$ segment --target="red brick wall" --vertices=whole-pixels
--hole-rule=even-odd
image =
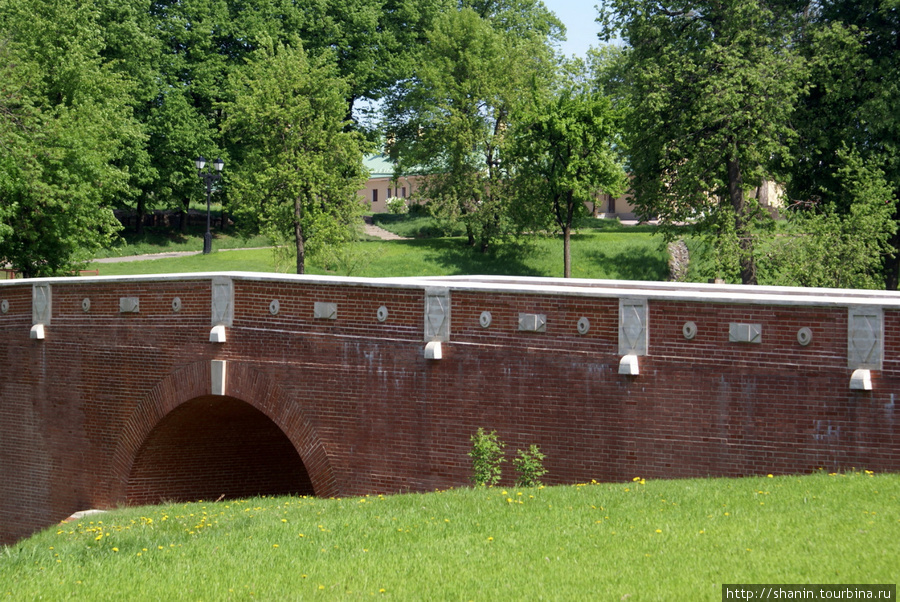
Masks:
[[[547,456],[548,483],[666,477],[806,472],[854,467],[882,471],[900,471],[900,419],[893,405],[900,369],[900,297],[885,292],[866,299],[805,296],[770,300],[771,290],[625,284],[530,281],[471,284],[461,281],[377,281],[234,275],[233,319],[224,344],[211,343],[211,276],[52,280],[52,317],[44,340],[32,340],[32,281],[0,282],[0,299],[9,303],[0,320],[0,357],[5,361],[0,390],[0,542],[10,542],[83,509],[131,503],[289,492],[334,495],[426,490],[467,484],[469,437],[479,427],[497,430],[511,459],[517,449],[536,443]],[[873,372],[873,391],[851,391],[847,349],[848,305],[862,302],[884,308],[884,369]],[[636,377],[619,375],[619,296],[648,298],[649,347]],[[425,286],[450,288],[450,335],[440,360],[424,359]],[[731,322],[762,324],[762,344],[728,342]],[[518,313],[546,314],[546,333],[518,331]],[[226,361],[225,396],[212,396],[211,360]],[[337,304],[337,320],[313,319],[316,301]],[[140,313],[119,313],[120,297],[139,297]],[[805,348],[796,341],[801,327],[812,328],[813,341]],[[681,332],[685,321],[697,323],[697,336],[689,341]],[[478,322],[483,310],[493,314],[488,329]],[[588,317],[591,330],[579,335],[577,322]],[[385,322],[375,318],[381,305],[389,311]],[[514,479],[511,462],[506,464],[505,483]],[[280,302],[277,316],[269,312],[272,300]]]

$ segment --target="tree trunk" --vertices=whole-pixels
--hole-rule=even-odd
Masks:
[[[295,199],[294,218],[294,233],[296,244],[296,274],[305,274],[305,261],[304,238],[302,223],[302,202],[299,196]]]
[[[740,164],[735,154],[728,158],[727,166],[728,170],[728,185],[729,199],[734,212],[735,226],[735,231],[738,238],[739,251],[740,255],[739,259],[741,280],[744,285],[757,285],[756,267],[753,255],[753,244],[746,201],[744,194]]]
[[[890,237],[889,242],[893,250],[892,254],[885,257],[884,262],[884,278],[886,290],[898,290],[898,285],[900,285],[900,229]],[[900,201],[895,207],[893,218],[894,222],[900,222]],[[900,189],[895,194],[895,198],[900,198]]]
[[[573,195],[571,190],[567,192],[566,201],[566,214],[564,222],[561,224],[563,232],[564,244],[564,278],[571,278],[571,231],[574,214]]]
[[[188,230],[188,222],[189,200],[185,200],[181,211],[180,220],[180,230],[182,234],[186,234]]]
[[[136,220],[135,231],[136,235],[141,236],[144,234],[144,225],[145,213],[146,213],[144,197],[142,193],[138,198],[136,210]]]

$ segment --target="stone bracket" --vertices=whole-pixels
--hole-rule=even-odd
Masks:
[[[425,359],[434,360],[442,360],[442,343],[439,341],[432,341],[427,343],[425,349],[424,353]]]
[[[225,343],[227,338],[226,333],[226,329],[224,325],[217,325],[211,329],[209,338],[209,342],[214,343]]]
[[[629,354],[622,357],[620,361],[618,374],[622,375],[635,376],[640,374],[638,356],[633,354]]]
[[[871,371],[866,369],[857,369],[852,373],[849,388],[852,390],[861,390],[868,391],[873,389],[871,377]]]

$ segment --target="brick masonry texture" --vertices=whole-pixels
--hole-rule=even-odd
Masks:
[[[334,496],[430,490],[468,484],[470,437],[478,427],[497,431],[510,456],[534,442],[546,454],[547,484],[657,478],[806,473],[819,468],[900,471],[900,416],[894,406],[900,377],[900,295],[889,293],[532,279],[470,278],[373,280],[232,273],[121,278],[75,278],[0,282],[0,358],[4,363],[0,401],[0,543],[9,543],[84,509],[159,502],[288,493]],[[884,325],[875,341],[884,347],[882,369],[871,371],[871,391],[851,390],[848,360],[848,307],[881,307]],[[636,376],[619,375],[620,302],[622,298],[646,299],[648,347]],[[426,290],[448,289],[450,332],[440,360],[425,360]],[[231,278],[233,315],[224,343],[211,343],[213,278]],[[32,339],[32,285],[51,284],[51,319],[43,340]],[[729,343],[731,323],[762,325],[761,343]],[[546,315],[546,332],[519,331],[519,313]],[[214,395],[212,361],[225,361],[224,395]],[[315,319],[315,302],[337,304],[336,319]],[[140,299],[137,313],[119,312],[122,297]],[[810,328],[813,340],[805,347],[796,339],[800,328]],[[698,326],[692,340],[682,334],[686,321]],[[505,485],[514,479],[511,463],[506,465]],[[481,325],[482,312],[491,312],[490,326]],[[587,318],[590,330],[579,333],[580,319]]]

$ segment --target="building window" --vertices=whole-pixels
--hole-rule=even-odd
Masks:
[[[373,205],[378,202],[378,191],[377,189],[373,189],[372,194],[372,201]]]
[[[402,187],[402,191],[401,196],[402,198],[406,198],[406,187]]]
[[[389,199],[392,198],[392,190],[393,189],[389,188],[387,190],[387,197],[385,198]]]

